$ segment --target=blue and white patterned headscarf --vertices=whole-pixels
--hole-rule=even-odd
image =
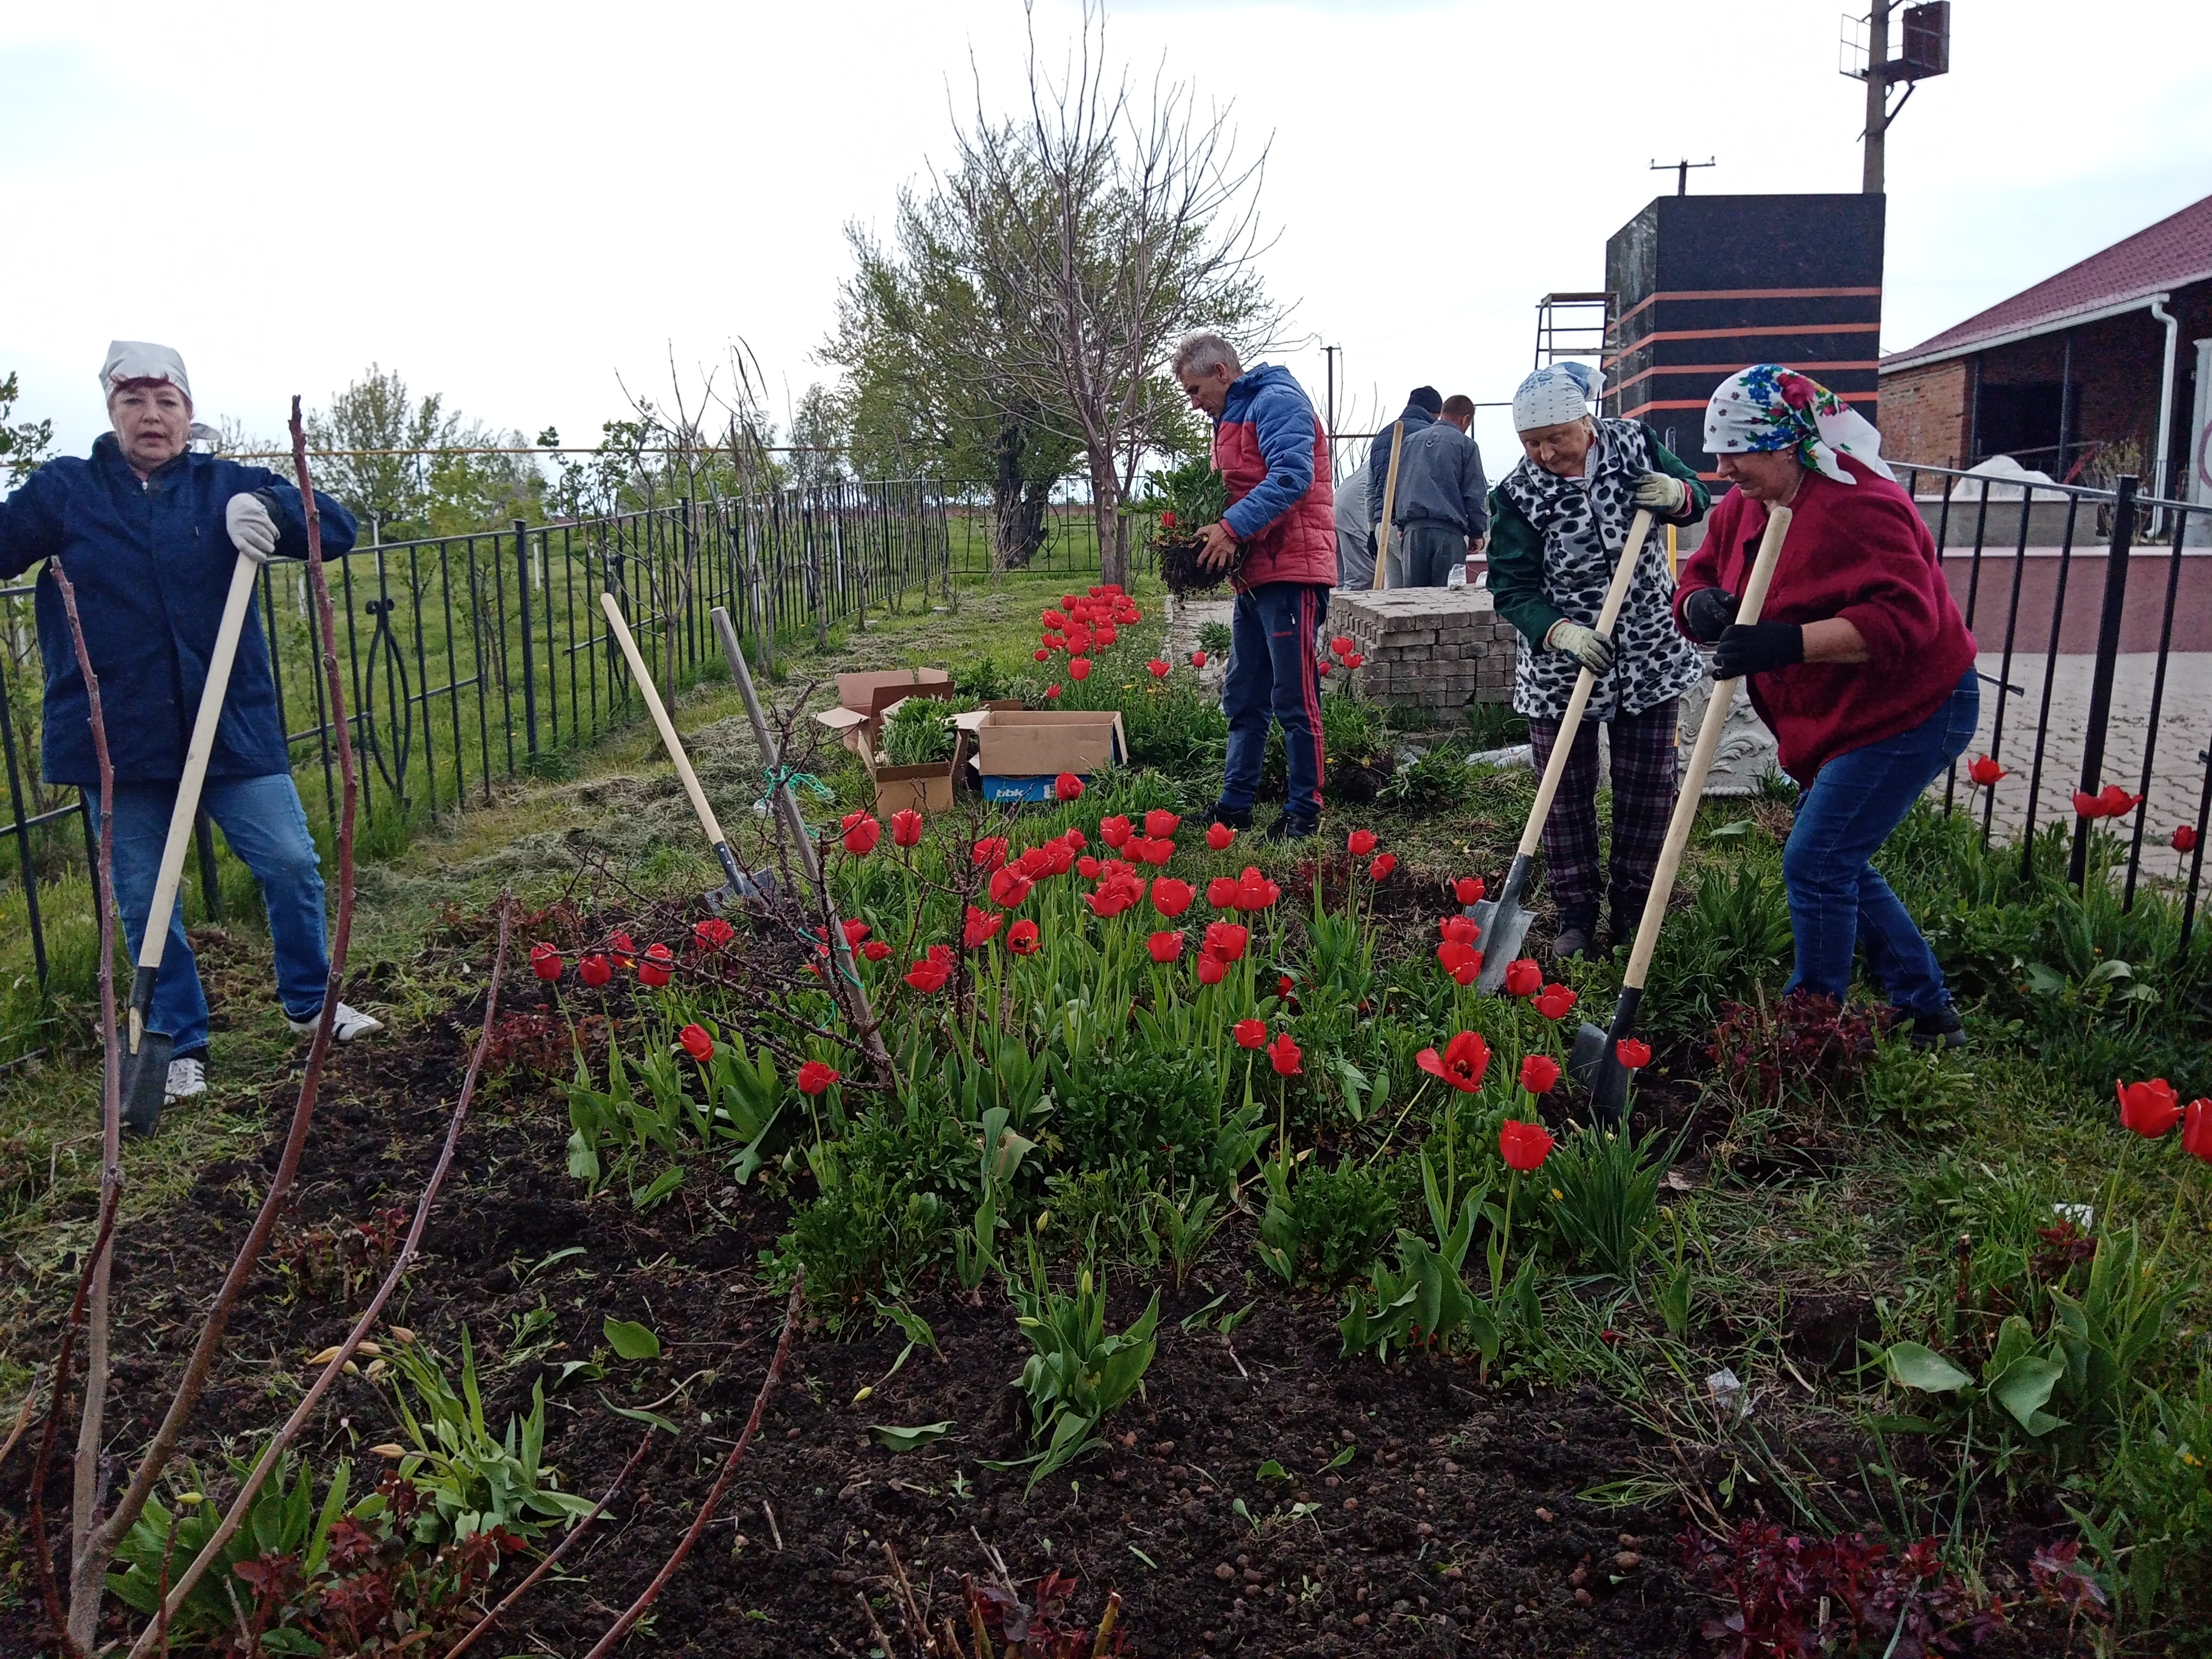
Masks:
[[[1577,362],[1561,362],[1535,370],[1521,382],[1513,398],[1513,417],[1516,433],[1567,423],[1582,419],[1601,394],[1605,380],[1601,369]]]
[[[1711,393],[1705,421],[1703,446],[1710,454],[1795,451],[1804,465],[1847,486],[1856,482],[1837,459],[1840,451],[1893,483],[1895,475],[1881,457],[1880,431],[1826,386],[1783,366],[1761,363],[1732,375]]]

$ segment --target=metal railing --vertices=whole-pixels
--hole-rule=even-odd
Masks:
[[[694,501],[602,518],[360,547],[329,569],[363,825],[438,820],[634,715],[639,706],[598,602],[601,591],[614,592],[658,685],[679,690],[723,662],[708,622],[713,606],[727,606],[749,645],[773,649],[775,633],[815,632],[902,604],[905,594],[950,582],[955,569],[950,507],[942,494],[923,481],[836,483],[738,500]],[[89,817],[74,789],[39,791],[33,756],[37,703],[29,586],[0,589],[0,647],[14,695],[0,696],[0,750],[9,795],[0,838],[10,838],[40,982],[48,965],[34,838],[78,817],[89,849]],[[335,734],[319,660],[324,645],[301,564],[280,562],[262,571],[257,624],[265,630],[280,716],[306,793],[318,771],[325,823],[338,812]],[[213,846],[201,824],[202,910],[220,915]]]
[[[1984,479],[1954,469],[1895,464],[1934,536],[1953,590],[1978,644],[1980,677],[1989,690],[1972,757],[1990,756],[2008,776],[1986,787],[1960,776],[1971,763],[1954,763],[1942,785],[1944,812],[1978,810],[1984,845],[1999,827],[2020,836],[2024,866],[2040,824],[2072,818],[2069,878],[2076,887],[2087,878],[2096,820],[2075,810],[2074,795],[2094,796],[2112,782],[2142,798],[2129,828],[2122,903],[2133,907],[2154,836],[2173,853],[2174,873],[2149,872],[2182,891],[2181,942],[2188,943],[2201,897],[2208,817],[2212,817],[2212,507],[2140,495],[2136,477],[2123,475],[2112,489]]]

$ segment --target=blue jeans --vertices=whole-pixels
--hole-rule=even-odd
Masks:
[[[322,882],[318,855],[292,777],[282,775],[205,781],[201,807],[222,831],[229,847],[261,884],[272,939],[279,997],[289,1018],[311,1018],[321,1009],[329,969]],[[113,882],[132,960],[138,957],[175,798],[176,783],[172,781],[117,783],[114,789]],[[209,1012],[192,952],[185,937],[181,904],[173,908],[148,1022],[149,1029],[169,1036],[179,1057],[202,1054],[207,1047]],[[96,836],[100,829],[97,789],[87,791]]]
[[[1844,1000],[1851,979],[1855,944],[1864,945],[1869,975],[1881,983],[1893,1004],[1917,1016],[1941,1013],[1951,1001],[1933,953],[1895,894],[1869,861],[1929,785],[1970,744],[1976,728],[1979,696],[1976,672],[1969,669],[1948,699],[1922,724],[1888,739],[1837,756],[1822,767],[1802,799],[1782,859],[1796,951],[1795,972],[1787,988]]]
[[[1259,785],[1271,719],[1284,726],[1289,783],[1286,812],[1296,817],[1316,818],[1321,811],[1323,751],[1316,643],[1330,590],[1321,585],[1276,581],[1237,595],[1232,617],[1232,647],[1224,685],[1223,707],[1229,727],[1222,805],[1234,810],[1249,810]]]

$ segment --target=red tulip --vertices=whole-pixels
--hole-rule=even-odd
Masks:
[[[2190,1103],[2185,1109],[2180,1145],[2185,1153],[2202,1161],[2212,1163],[2212,1098],[2199,1098]]]
[[[1370,865],[1368,873],[1371,880],[1379,882],[1387,878],[1395,869],[1397,863],[1396,856],[1389,851],[1376,854]]]
[[[951,973],[950,964],[933,959],[925,959],[915,962],[903,976],[905,982],[917,991],[927,994],[933,993],[942,988]]]
[[[1180,823],[1180,816],[1162,809],[1153,809],[1147,811],[1145,817],[1145,831],[1147,836],[1155,838],[1170,838],[1177,832]]]
[[[1476,1031],[1461,1031],[1449,1039],[1441,1056],[1435,1048],[1421,1050],[1415,1058],[1419,1068],[1445,1081],[1458,1091],[1471,1093],[1479,1090],[1492,1054],[1486,1041]]]
[[[1098,827],[1100,839],[1107,847],[1118,850],[1127,842],[1134,832],[1133,825],[1126,816],[1117,814],[1101,819]]]
[[[1194,897],[1194,890],[1189,884],[1176,878],[1162,877],[1152,880],[1151,890],[1152,903],[1160,915],[1171,919],[1182,915]]]
[[[922,814],[914,809],[902,809],[891,815],[890,823],[894,845],[900,848],[910,848],[917,845],[921,838],[924,824]]]
[[[1481,901],[1486,892],[1486,884],[1481,878],[1459,878],[1454,884],[1455,897],[1463,906],[1471,906]]]
[[[672,977],[673,954],[665,944],[656,943],[646,951],[637,969],[641,982],[649,987],[659,988],[667,985]]]
[[[1478,930],[1473,920],[1463,915],[1455,915],[1441,918],[1439,921],[1440,936],[1446,941],[1472,946],[1477,940]]]
[[[888,942],[872,939],[861,947],[861,955],[871,963],[879,962],[888,957],[892,952],[892,947]]]
[[[1352,830],[1347,839],[1347,848],[1354,856],[1365,857],[1373,851],[1377,843],[1377,837],[1371,830],[1362,828]]]
[[[1523,957],[1514,961],[1509,964],[1504,975],[1504,987],[1508,994],[1519,997],[1533,996],[1541,989],[1544,981],[1540,966],[1532,958]]]
[[[1155,932],[1149,936],[1147,941],[1148,952],[1155,963],[1164,965],[1179,960],[1182,951],[1184,935],[1181,930]]]
[[[1540,1015],[1549,1020],[1559,1020],[1574,1007],[1579,999],[1577,993],[1563,985],[1554,983],[1547,986],[1533,1000],[1533,1005]]]
[[[1206,843],[1210,849],[1217,852],[1227,849],[1234,842],[1236,832],[1225,824],[1217,822],[1210,826],[1206,832]]]
[[[801,1092],[811,1097],[818,1097],[840,1079],[841,1073],[823,1062],[811,1060],[802,1063],[797,1074],[796,1084]]]
[[[1273,1067],[1278,1074],[1285,1077],[1297,1074],[1301,1068],[1302,1052],[1288,1031],[1279,1034],[1267,1049]]]
[[[529,954],[529,962],[534,975],[542,981],[551,982],[558,980],[563,970],[563,958],[558,949],[550,943],[542,942],[532,945]]]
[[[1620,1040],[1616,1045],[1617,1058],[1624,1067],[1631,1070],[1638,1069],[1649,1064],[1652,1057],[1652,1052],[1649,1045],[1640,1040],[1628,1038]]]
[[[1554,1139],[1540,1124],[1526,1123],[1508,1118],[1502,1126],[1499,1139],[1500,1154],[1510,1169],[1525,1174],[1540,1168],[1554,1145]]]
[[[1482,954],[1460,940],[1448,939],[1437,948],[1436,955],[1440,964],[1456,983],[1463,987],[1473,985],[1480,976],[1482,960]]]
[[[1973,783],[1981,787],[1993,786],[2009,773],[1992,757],[1984,754],[1974,760],[1968,768],[1968,774]]]
[[[1279,885],[1262,875],[1255,866],[1248,866],[1238,877],[1236,908],[1242,911],[1261,909],[1273,906],[1280,897]]]
[[[1006,919],[1001,915],[981,910],[970,904],[966,910],[963,941],[965,948],[971,950],[978,949],[996,935]]]
[[[1034,651],[1033,655],[1034,660],[1041,663],[1048,660],[1052,653],[1048,648],[1041,647]]]
[[[1324,659],[1317,661],[1316,665],[1317,672],[1322,676],[1326,676],[1331,672],[1332,664]]]
[[[1059,840],[1073,853],[1082,853],[1088,846],[1087,837],[1078,829],[1071,827],[1062,832]]]
[[[1241,959],[1244,954],[1249,939],[1249,930],[1242,925],[1224,922],[1212,922],[1206,926],[1203,938],[1203,948],[1225,963],[1232,963]]]
[[[2183,824],[2175,826],[2170,839],[2171,844],[2178,853],[2185,854],[2193,851],[2198,843],[2198,833],[2192,826]]]
[[[871,931],[870,924],[859,919],[848,919],[842,921],[841,929],[848,946],[858,946],[869,934]]]
[[[1048,687],[1044,694],[1048,701],[1055,701],[1060,698],[1061,693],[1061,688],[1056,684]]]
[[[695,943],[701,950],[710,953],[727,946],[735,938],[735,930],[732,924],[720,917],[710,917],[695,923],[693,929]]]
[[[1103,866],[1097,858],[1086,855],[1076,860],[1075,871],[1085,880],[1096,880],[1101,872]]]
[[[1202,669],[1207,659],[1207,653],[1201,649],[1191,653],[1190,662],[1194,669]]]
[[[704,1064],[711,1058],[714,1047],[712,1036],[702,1026],[695,1023],[687,1024],[678,1032],[678,1042],[684,1052],[699,1063]]]
[[[2130,794],[2121,785],[2106,785],[2100,793],[2099,799],[2106,816],[2116,817],[2128,815],[2142,804],[2144,797],[2139,794]]]
[[[1341,659],[1343,666],[1349,671],[1355,671],[1364,664],[1364,654],[1355,652],[1348,654]]]
[[[634,968],[637,947],[627,932],[618,931],[611,935],[609,944],[614,966],[623,969]]]
[[[1061,772],[1054,779],[1054,792],[1057,799],[1064,803],[1072,802],[1079,799],[1085,792],[1085,785],[1082,779],[1071,772]]]
[[[1034,883],[1014,868],[1002,867],[992,874],[988,885],[990,901],[1004,908],[1015,908],[1024,902],[1033,889]]]
[[[1041,612],[1041,623],[1047,629],[1055,630],[1062,629],[1068,625],[1068,617],[1059,610],[1047,609]]]
[[[1006,942],[1008,950],[1014,954],[1024,956],[1036,953],[1041,947],[1039,927],[1034,921],[1024,919],[1015,921],[1008,930]]]
[[[1163,528],[1174,529],[1176,525],[1176,514],[1170,509],[1163,512],[1160,516],[1160,522]]]
[[[1096,630],[1096,641],[1100,649],[1110,648],[1116,641],[1118,636],[1116,625],[1110,621],[1099,623]]]
[[[1248,1018],[1236,1023],[1231,1029],[1237,1045],[1248,1049],[1257,1049],[1264,1046],[1267,1040],[1267,1026],[1266,1021],[1255,1018]]]
[[[1206,892],[1209,904],[1214,908],[1225,909],[1236,908],[1238,892],[1237,878],[1231,877],[1213,878],[1208,882]]]
[[[1196,977],[1200,984],[1209,986],[1220,984],[1226,976],[1227,963],[1219,957],[1209,950],[1202,950],[1194,966]]]
[[[866,811],[845,815],[842,822],[844,847],[848,853],[856,856],[866,856],[872,851],[882,834],[882,824]]]
[[[1068,665],[1068,676],[1078,683],[1087,679],[1091,671],[1091,664],[1087,657],[1078,656],[1072,658]]]
[[[2143,1082],[2116,1084],[2123,1127],[2150,1139],[2162,1137],[2184,1114],[2177,1092],[2163,1078]]]
[[[1518,1075],[1521,1086],[1532,1094],[1544,1094],[1551,1091],[1560,1080],[1561,1068],[1558,1062],[1548,1055],[1532,1054],[1524,1058]]]
[[[1349,636],[1339,635],[1332,637],[1328,643],[1330,651],[1336,656],[1340,658],[1348,655],[1356,649],[1357,642]]]
[[[1085,902],[1095,915],[1102,919],[1110,919],[1127,911],[1143,895],[1142,882],[1136,883],[1133,891],[1129,884],[1108,878],[1094,892],[1084,896]]]
[[[606,955],[595,952],[583,957],[578,963],[579,977],[586,986],[594,988],[604,987],[612,977],[612,969]]]
[[[1148,660],[1146,667],[1155,678],[1164,678],[1171,671],[1171,665],[1164,660],[1157,658]]]

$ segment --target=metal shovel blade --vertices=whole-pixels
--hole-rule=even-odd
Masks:
[[[1590,1095],[1595,1114],[1613,1125],[1621,1121],[1626,1108],[1629,1073],[1620,1062],[1610,1030],[1586,1022],[1580,1026],[1571,1048],[1569,1060],[1569,1073]]]
[[[1484,957],[1476,987],[1484,994],[1496,995],[1502,987],[1507,968],[1519,954],[1530,922],[1530,915],[1521,902],[1533,860],[1517,854],[1496,897],[1479,902],[1464,912],[1476,923],[1479,932],[1476,945]]]
[[[166,1101],[167,1076],[174,1047],[170,1035],[141,1030],[134,1053],[126,1030],[118,1046],[120,1122],[125,1131],[140,1137],[153,1135]]]
[[[714,848],[726,877],[725,884],[706,892],[703,899],[713,913],[719,915],[732,906],[739,906],[775,895],[777,890],[774,871],[765,866],[748,872],[738,867],[727,842],[717,842]]]

